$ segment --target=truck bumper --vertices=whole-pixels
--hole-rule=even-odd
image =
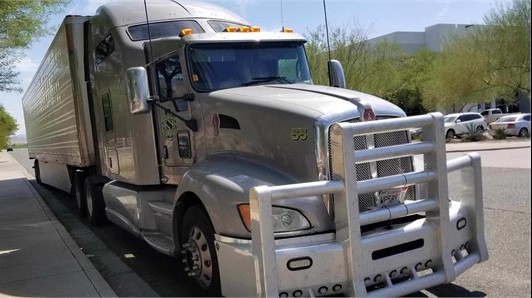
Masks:
[[[450,201],[450,222],[446,228],[450,241],[450,248],[443,257],[452,260],[454,272],[448,274],[442,270],[438,260],[437,226],[424,218],[386,230],[371,233],[362,236],[361,256],[359,273],[369,296],[399,296],[441,284],[450,282],[475,264],[488,259],[485,243],[478,243],[474,223],[475,211],[467,208],[459,202]],[[349,294],[357,281],[350,279],[347,259],[349,244],[334,241],[335,233],[275,240],[276,265],[278,278],[279,296],[320,296],[344,293]],[[223,296],[255,296],[257,292],[257,283],[251,241],[232,238],[216,235],[216,244],[220,269]]]

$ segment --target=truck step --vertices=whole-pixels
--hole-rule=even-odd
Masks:
[[[165,254],[172,255],[173,255],[175,250],[173,241],[170,239],[158,233],[142,233],[142,238],[151,246],[155,249]]]

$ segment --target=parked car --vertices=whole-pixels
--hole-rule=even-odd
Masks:
[[[500,118],[494,122],[489,125],[489,134],[493,136],[496,134],[496,129],[504,129],[506,135],[511,136],[526,137],[530,137],[531,123],[531,113],[524,113],[522,114],[518,114],[508,115]]]
[[[487,124],[484,118],[478,113],[469,112],[467,113],[455,113],[446,115],[444,118],[445,134],[447,139],[451,139],[456,136],[460,137],[462,135],[467,134],[473,131],[478,132],[482,132],[487,128]]]
[[[501,109],[495,108],[497,109],[489,109],[485,110],[480,113],[485,119],[486,123],[489,124],[508,114],[503,113]]]
[[[10,152],[8,151],[13,151],[13,148],[11,147],[7,147],[7,151]]]

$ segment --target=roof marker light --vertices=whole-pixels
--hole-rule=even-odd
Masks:
[[[293,33],[293,29],[291,29],[286,27],[282,27],[281,32],[286,33]]]
[[[237,29],[239,30],[236,31],[241,32],[250,32],[250,28],[246,26],[243,26]]]
[[[189,35],[191,35],[193,33],[192,29],[182,29],[180,32],[179,36],[182,37]]]
[[[256,26],[251,26],[250,29],[251,32],[261,32],[261,28]]]
[[[223,32],[236,32],[237,30],[237,28],[235,27],[226,27]]]

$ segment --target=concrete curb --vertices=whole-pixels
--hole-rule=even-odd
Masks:
[[[506,147],[483,148],[469,149],[447,149],[446,152],[449,153],[458,153],[467,152],[486,151],[492,151],[503,150],[522,149],[531,148],[530,144],[526,146]]]

